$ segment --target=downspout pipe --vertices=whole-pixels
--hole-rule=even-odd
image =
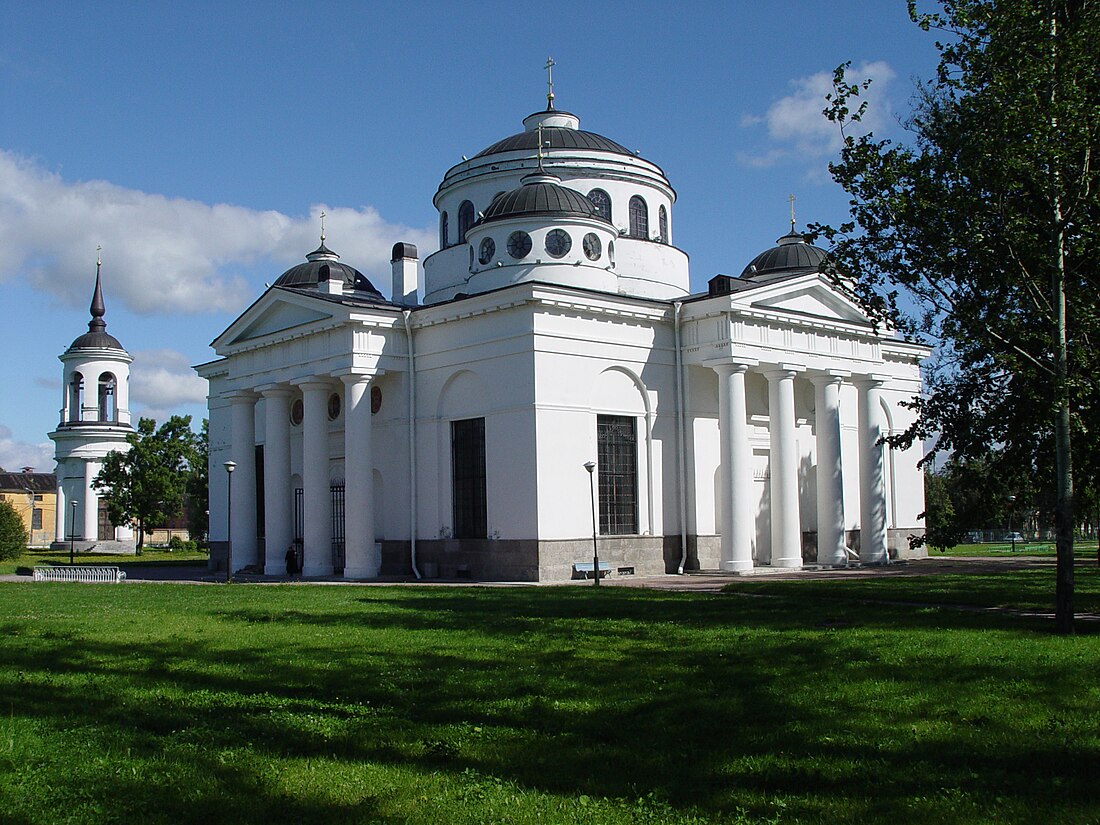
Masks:
[[[678,460],[678,488],[681,556],[677,574],[684,575],[688,553],[687,530],[686,467],[685,413],[680,326],[680,313],[683,302],[677,301],[673,303],[674,313],[674,339],[677,416]]]
[[[408,421],[409,443],[409,468],[410,558],[412,571],[417,579],[423,579],[417,563],[417,534],[418,512],[416,444],[416,426],[415,363],[414,342],[411,324],[411,311],[407,309],[402,312],[407,337],[409,366],[408,371]]]

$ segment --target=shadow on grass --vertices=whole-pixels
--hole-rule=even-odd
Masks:
[[[201,617],[203,632],[168,625],[119,634],[101,621],[68,637],[42,625],[10,622],[0,632],[0,690],[20,719],[57,749],[82,755],[80,770],[50,772],[53,790],[126,819],[135,811],[164,810],[164,821],[349,822],[381,817],[386,786],[368,783],[362,791],[292,791],[277,778],[288,771],[360,777],[375,768],[413,778],[442,775],[459,784],[467,772],[502,778],[524,792],[634,798],[654,792],[678,808],[727,815],[740,808],[764,817],[777,796],[804,819],[821,819],[833,808],[862,819],[928,820],[915,800],[944,792],[958,793],[957,822],[1009,796],[1028,815],[1094,805],[1095,733],[1075,727],[1094,682],[1096,657],[1058,657],[1059,641],[995,629],[1019,626],[983,616],[948,616],[902,608],[842,607],[824,615],[819,604],[629,591],[422,589],[317,594],[317,588],[268,589],[239,592],[200,593],[179,607]],[[111,774],[120,764],[134,775]]]

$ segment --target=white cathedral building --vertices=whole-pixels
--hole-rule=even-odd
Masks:
[[[907,537],[922,532],[923,488],[919,448],[892,451],[881,439],[910,425],[913,413],[901,404],[921,393],[919,363],[930,351],[877,327],[822,274],[826,255],[792,230],[733,277],[716,275],[707,294],[690,294],[688,255],[675,245],[675,191],[660,167],[607,138],[582,129],[576,115],[554,109],[552,92],[546,109],[524,119],[523,129],[446,171],[436,194],[440,250],[424,259],[422,284],[415,246],[394,246],[390,298],[324,244],[286,272],[211,343],[219,358],[195,368],[209,382],[211,538],[223,544],[231,538],[232,567],[282,574],[287,548],[298,547],[305,575],[368,579],[387,574],[553,582],[578,576],[577,563],[592,562],[594,522],[600,558],[612,576],[880,562],[909,554]]]

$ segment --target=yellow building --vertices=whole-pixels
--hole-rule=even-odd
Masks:
[[[29,467],[18,473],[0,471],[0,500],[10,501],[22,518],[29,537],[30,547],[48,547],[54,538],[56,521],[56,476],[51,473],[36,473]]]

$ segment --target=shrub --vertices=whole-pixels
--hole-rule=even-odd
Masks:
[[[191,540],[183,540],[179,535],[172,535],[168,543],[168,549],[171,551],[195,551],[197,546],[195,542]]]
[[[11,502],[5,500],[0,502],[0,560],[8,560],[17,558],[26,550],[29,539],[21,517]]]

